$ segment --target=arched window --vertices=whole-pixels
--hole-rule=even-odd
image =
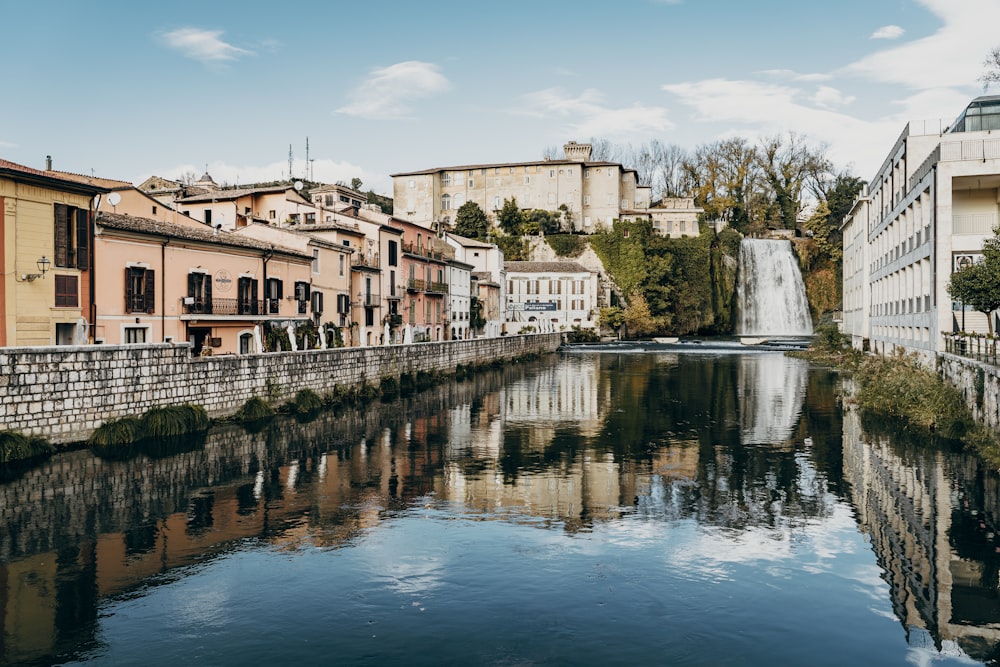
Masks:
[[[451,198],[449,194],[443,194],[441,198],[441,210],[446,211],[451,209]]]

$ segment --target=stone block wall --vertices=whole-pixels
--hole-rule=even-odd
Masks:
[[[996,430],[1000,430],[1000,367],[963,357],[950,354],[939,354],[937,361],[938,371],[944,379],[959,389],[977,421]]]
[[[256,396],[278,402],[290,399],[301,389],[309,388],[323,395],[338,385],[351,387],[363,382],[378,384],[382,377],[427,371],[453,372],[458,364],[479,364],[499,359],[510,359],[555,351],[563,341],[560,333],[360,348],[346,348],[238,356],[192,357],[190,344],[67,346],[20,348],[0,348],[0,429],[41,436],[56,444],[85,440],[97,427],[110,420],[129,415],[138,416],[153,408],[186,403],[202,405],[213,418],[233,414],[247,399]]]

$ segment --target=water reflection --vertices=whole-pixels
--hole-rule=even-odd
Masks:
[[[858,587],[877,592],[880,575],[892,591],[892,611],[908,631],[911,645],[960,650],[980,659],[994,656],[1000,622],[997,583],[1000,566],[994,519],[1000,509],[1000,481],[961,452],[935,452],[888,435],[870,435],[852,411],[841,421],[832,375],[776,353],[571,353],[535,364],[512,367],[361,411],[326,412],[314,421],[276,420],[257,433],[234,425],[215,427],[204,441],[110,460],[77,450],[0,485],[0,585],[4,634],[0,662],[51,662],[92,652],[102,644],[98,611],[103,600],[184,578],[189,566],[264,543],[296,555],[308,547],[347,549],[374,539],[386,524],[428,507],[456,516],[538,526],[569,535],[599,534],[624,548],[665,538],[662,557],[692,582],[734,580],[741,563],[792,563],[807,542],[813,551],[805,571],[826,572],[852,547],[841,542],[859,526],[869,536],[881,571],[859,567],[850,573]],[[421,600],[444,587],[455,565],[449,544],[441,544],[417,557],[410,550],[374,551],[364,567],[384,588]],[[226,595],[203,590],[181,608],[191,626],[232,624]]]

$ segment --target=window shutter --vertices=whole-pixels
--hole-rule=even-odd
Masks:
[[[82,209],[76,209],[76,264],[79,269],[85,271],[89,270],[90,266],[90,220],[89,211]]]
[[[132,313],[134,308],[132,308],[134,297],[132,275],[132,268],[125,268],[125,313]]]
[[[195,279],[197,274],[193,273],[189,273],[188,278],[188,297],[196,297],[196,284]]]
[[[68,207],[61,204],[54,204],[54,237],[55,241],[54,256],[54,262],[56,267],[67,267],[69,263],[69,220]]]
[[[205,302],[205,313],[212,313],[212,276],[208,274],[203,274],[199,276],[203,282],[204,286]]]
[[[283,291],[283,283],[280,279],[276,281],[277,287],[277,298],[279,299],[284,298]]]
[[[250,281],[251,294],[251,298],[253,302],[253,308],[256,308],[256,303],[258,299],[258,281],[254,279]]]
[[[155,312],[155,271],[151,270],[145,270],[145,312],[150,314]]]

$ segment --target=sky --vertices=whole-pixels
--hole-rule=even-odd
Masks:
[[[655,140],[687,149],[739,135],[753,141],[790,132],[825,150],[837,168],[870,180],[909,120],[954,120],[972,98],[984,94],[979,79],[990,50],[1000,45],[1000,0],[617,0],[514,0],[486,2],[368,0],[354,3],[302,0],[282,3],[176,0],[166,3],[0,0],[5,27],[1,47],[3,102],[0,106],[0,158],[41,169],[50,154],[56,169],[140,183],[151,174],[171,178],[208,171],[217,182],[234,185],[289,177],[289,149],[293,157],[291,177],[333,182],[361,178],[364,188],[391,195],[391,174],[439,167],[539,160],[547,148],[599,139],[636,146]]]

